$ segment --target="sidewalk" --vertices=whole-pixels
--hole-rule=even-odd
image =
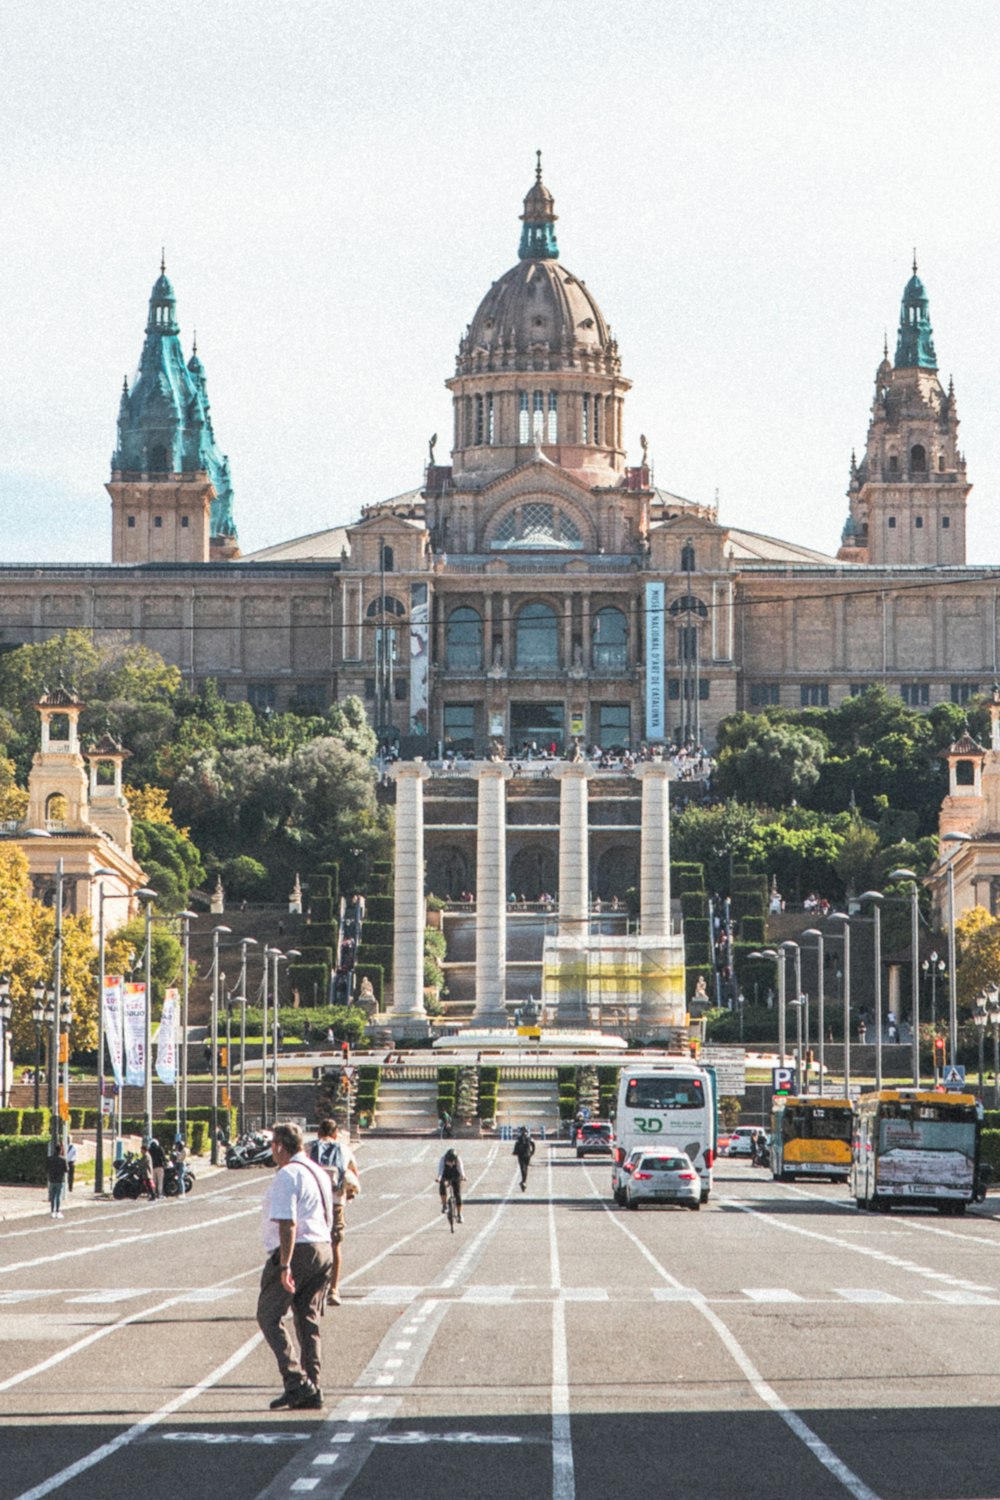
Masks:
[[[0,1184],[0,1223],[38,1216],[49,1217],[48,1193],[46,1185]],[[63,1203],[64,1212],[100,1209],[115,1204],[117,1200],[112,1199],[110,1190],[100,1197],[96,1196],[91,1185],[78,1182],[73,1193],[64,1192]],[[196,1158],[189,1160],[196,1177],[195,1192],[200,1183],[217,1174],[226,1171],[224,1165],[213,1167],[208,1157]],[[109,1165],[106,1180],[110,1188],[114,1174]],[[121,1200],[129,1203],[136,1200]]]

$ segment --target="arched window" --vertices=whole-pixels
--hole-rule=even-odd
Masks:
[[[480,670],[482,666],[483,625],[481,617],[477,611],[469,607],[460,607],[453,610],[448,617],[446,627],[447,668],[454,670]]]
[[[532,439],[540,445],[544,440],[545,434],[545,396],[543,391],[537,390],[533,393],[532,426]]]
[[[369,605],[366,612],[368,618],[373,619],[384,613],[387,616],[403,617],[406,612],[404,604],[397,597],[387,594],[376,596]]]
[[[168,468],[166,446],[162,444],[158,444],[153,446],[150,452],[149,463],[150,472],[166,472]]]
[[[46,799],[45,810],[45,816],[46,824],[61,824],[65,822],[68,809],[66,796],[60,792],[54,792]]]
[[[380,543],[380,566],[382,571],[389,573],[394,572],[394,552],[392,546],[384,543]]]
[[[973,786],[975,782],[975,762],[970,760],[958,760],[955,764],[955,780],[957,786]]]
[[[898,471],[898,456],[895,454],[889,454],[889,468],[890,472],[894,472]]]
[[[687,572],[692,572],[696,571],[696,559],[694,546],[689,539],[682,548],[681,555],[681,570]]]
[[[945,472],[945,458],[943,453],[938,455],[938,472]]]
[[[627,624],[625,616],[618,608],[607,607],[599,610],[594,617],[592,629],[592,666],[595,671],[621,671],[627,668]]]
[[[708,609],[704,601],[693,595],[685,595],[677,598],[669,605],[669,613],[675,617],[683,613],[690,614],[696,614],[702,618],[708,618]]]
[[[526,604],[516,617],[516,665],[519,669],[554,670],[559,668],[558,631],[556,615],[552,608],[540,602]]]
[[[529,401],[528,392],[521,391],[519,395],[519,416],[518,439],[519,444],[523,445],[529,443],[530,431]]]
[[[546,502],[528,502],[506,513],[494,529],[490,542],[491,548],[504,550],[554,548],[570,550],[582,550],[584,543],[579,527],[569,515]]]
[[[914,444],[910,451],[910,464],[911,472],[926,472],[927,468],[927,460],[925,448],[920,444]]]
[[[547,440],[548,444],[556,444],[558,439],[557,392],[549,391],[548,397]]]

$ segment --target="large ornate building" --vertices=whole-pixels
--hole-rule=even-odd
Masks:
[[[916,705],[968,700],[997,673],[998,614],[995,570],[965,565],[966,478],[954,397],[938,380],[926,293],[915,271],[905,289],[894,362],[880,363],[866,451],[851,471],[848,520],[838,558],[721,522],[716,510],[653,486],[646,450],[630,463],[623,446],[623,410],[630,386],[610,327],[591,290],[560,259],[554,202],[539,170],[524,202],[518,261],[490,287],[462,335],[452,377],[453,434],[450,463],[437,462],[434,444],[419,489],[366,507],[355,522],[240,557],[228,467],[213,434],[203,367],[182,354],[173,290],[163,271],[153,288],[138,381],[122,395],[112,477],[112,565],[0,566],[0,650],[72,626],[127,632],[178,664],[192,683],[214,677],[224,692],[264,708],[319,707],[346,693],[359,693],[383,736],[425,756],[437,744],[480,753],[494,740],[564,746],[575,737],[609,746],[670,738],[711,740],[719,719],[738,708],[832,704],[877,682]]]

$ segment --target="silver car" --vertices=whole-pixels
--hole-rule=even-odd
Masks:
[[[647,1150],[633,1168],[627,1179],[624,1191],[626,1208],[638,1210],[640,1203],[672,1203],[698,1211],[701,1201],[701,1185],[699,1176],[687,1155],[682,1152],[665,1152],[651,1155]]]
[[[623,1155],[621,1161],[616,1160],[613,1166],[611,1182],[613,1199],[620,1207],[625,1205],[625,1186],[636,1164],[644,1154],[648,1154],[648,1147],[636,1147],[626,1155]]]

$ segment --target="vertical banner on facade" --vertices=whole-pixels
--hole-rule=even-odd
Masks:
[[[162,1083],[170,1085],[174,1084],[176,1077],[176,1031],[179,993],[174,987],[166,991],[157,1035],[156,1074]]]
[[[429,696],[429,591],[427,583],[412,583],[410,592],[410,734],[428,734]]]
[[[116,1085],[120,1088],[123,1082],[122,1000],[123,981],[122,976],[106,976],[105,981],[103,1001],[104,1014],[103,1021],[105,1038],[111,1067]]]
[[[645,588],[646,693],[646,739],[654,741],[663,740],[666,734],[664,692],[664,584],[659,582],[647,582]]]
[[[124,987],[123,1004],[125,1059],[125,1083],[130,1086],[143,1087],[146,1079],[145,1028],[146,1006],[146,988],[144,983],[126,983]]]

